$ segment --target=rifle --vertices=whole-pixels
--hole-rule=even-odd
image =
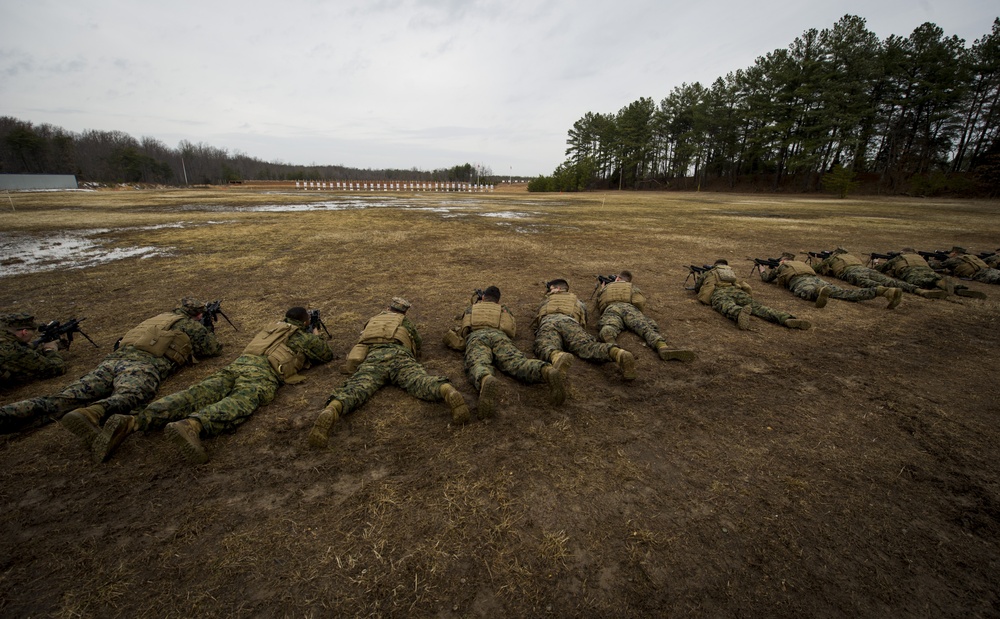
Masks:
[[[73,340],[73,333],[79,333],[92,343],[95,348],[99,346],[79,328],[79,323],[87,318],[76,319],[72,318],[64,323],[57,321],[52,321],[39,327],[40,336],[30,342],[30,347],[35,348],[49,342],[60,340],[60,348],[68,349]]]
[[[818,252],[806,252],[808,256],[807,263],[813,266],[815,259],[824,260],[830,257],[834,252],[827,250]]]
[[[943,262],[951,258],[947,251],[939,250],[937,251],[918,251],[917,253],[927,261],[934,260],[939,262]]]
[[[761,279],[763,279],[763,274],[762,267],[775,268],[780,266],[780,259],[770,258],[748,258],[748,260],[753,260],[754,266],[751,270],[749,276],[756,272],[760,275]]]
[[[596,293],[601,285],[606,285],[612,283],[616,281],[617,277],[616,275],[611,275],[607,276],[598,274],[594,276],[597,281],[591,295],[590,299],[593,299]]]
[[[875,253],[874,252],[869,254],[869,259],[867,263],[867,267],[873,268],[876,264],[878,260],[889,260],[901,254],[901,252]]]
[[[977,254],[980,259],[985,260],[997,254],[995,253],[997,252],[982,252],[978,254]]]
[[[332,339],[332,335],[327,328],[320,316],[320,310],[316,309],[312,310],[309,310],[309,322],[308,327],[310,331],[317,330],[323,330],[328,338]]]
[[[222,316],[233,328],[235,331],[239,331],[221,309],[221,299],[205,304],[201,323],[209,332],[214,332],[214,325],[218,320],[218,316]]]
[[[694,290],[687,287],[688,280],[694,277],[697,284],[697,277],[705,272],[714,268],[712,265],[705,265],[701,266],[693,265],[687,265],[688,270],[688,274],[684,281],[685,290]]]

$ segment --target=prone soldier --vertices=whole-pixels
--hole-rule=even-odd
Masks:
[[[979,291],[973,290],[964,285],[955,283],[952,279],[935,272],[924,258],[911,248],[905,248],[900,252],[884,262],[877,263],[875,267],[878,271],[899,279],[923,289],[940,289],[958,296],[972,298],[985,299],[986,295]]]
[[[37,329],[33,315],[26,313],[13,313],[0,316],[0,386],[8,386],[33,380],[63,375],[66,370],[66,363],[59,351],[59,340],[42,343],[36,346],[31,345],[33,336]]]
[[[795,255],[789,252],[783,252],[777,266],[768,268],[767,272],[762,272],[761,279],[765,282],[774,282],[789,289],[795,295],[807,300],[814,301],[817,308],[825,307],[829,298],[858,302],[872,299],[878,296],[886,297],[889,302],[886,309],[893,309],[898,306],[902,298],[902,290],[894,287],[876,286],[852,290],[844,289],[833,285],[818,277],[813,269],[804,262],[795,260]]]
[[[940,289],[924,289],[908,282],[890,277],[876,270],[865,266],[860,258],[852,255],[844,247],[838,247],[824,258],[815,269],[819,275],[829,275],[861,288],[875,288],[882,286],[902,289],[905,292],[917,295],[926,298],[938,299],[947,297],[947,291]]]
[[[957,277],[964,278],[987,284],[1000,285],[1000,270],[991,267],[980,257],[968,253],[964,248],[955,245],[947,255],[947,259],[940,263],[941,267]]]
[[[632,273],[626,269],[617,275],[609,277],[599,276],[596,304],[600,316],[598,322],[600,340],[614,345],[619,334],[627,329],[642,337],[648,346],[656,352],[662,360],[692,361],[696,355],[690,350],[673,349],[668,346],[655,321],[644,314],[646,299],[641,290],[632,283]]]
[[[811,328],[811,322],[797,318],[791,314],[770,308],[754,300],[751,295],[751,288],[747,282],[738,278],[725,259],[717,259],[713,266],[698,275],[694,288],[701,303],[708,305],[727,318],[734,321],[741,330],[749,329],[752,315],[788,328],[806,330]]]

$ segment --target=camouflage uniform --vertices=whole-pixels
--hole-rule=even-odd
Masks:
[[[695,291],[699,293],[698,298],[702,303],[710,305],[713,309],[732,321],[737,322],[738,318],[744,307],[750,307],[751,314],[770,322],[785,326],[788,321],[796,318],[791,314],[773,309],[758,302],[751,297],[749,285],[745,281],[727,282],[721,282],[712,274],[718,267],[700,274],[695,284]],[[704,289],[705,294],[701,294]]]
[[[998,251],[982,259],[990,267],[996,269],[1000,269],[1000,249]]]
[[[342,406],[341,415],[345,415],[361,406],[383,386],[388,383],[395,384],[417,398],[427,401],[442,401],[441,386],[449,381],[448,377],[428,375],[415,356],[419,354],[422,343],[416,328],[409,319],[404,317],[401,325],[408,332],[414,347],[413,352],[400,342],[370,344],[367,354],[354,373],[343,386],[333,391],[327,402],[338,400]]]
[[[617,338],[619,334],[627,328],[644,339],[650,348],[657,350],[661,341],[665,344],[665,339],[659,332],[659,328],[656,322],[643,313],[644,309],[645,299],[638,287],[630,284],[633,302],[626,302],[622,301],[607,303],[602,300],[608,290],[608,285],[602,285],[597,297],[597,307],[602,312],[597,324],[602,334],[607,333],[611,339]],[[613,282],[619,284],[626,282]]]
[[[829,288],[829,297],[847,301],[857,302],[875,299],[878,295],[877,288],[864,288],[856,290],[850,290],[841,288],[828,283],[814,274],[804,273],[788,276],[792,264],[807,266],[803,263],[790,261],[773,268],[762,274],[762,282],[772,282],[776,280],[785,285],[792,293],[801,298],[812,301],[816,301],[822,288]]]
[[[583,317],[581,322],[568,314],[556,313],[538,316],[535,320],[536,325],[534,351],[537,358],[552,361],[554,353],[566,350],[585,360],[596,362],[613,362],[610,352],[614,345],[600,342],[588,333],[583,326],[586,322],[586,309],[582,302],[577,301]],[[545,307],[544,302],[538,311]],[[549,292],[547,297],[555,293]]]
[[[906,293],[917,294],[918,286],[899,279],[893,278],[861,264],[852,264],[842,268],[838,261],[851,254],[835,253],[821,262],[816,268],[817,273],[823,275],[830,275],[853,285],[863,288],[874,288],[880,286],[902,288]],[[861,261],[854,257],[852,259]]]
[[[458,333],[458,341],[464,335],[464,366],[466,375],[478,392],[481,388],[483,380],[488,376],[494,376],[494,366],[498,367],[501,371],[527,384],[537,384],[545,382],[542,371],[549,363],[538,359],[529,359],[514,345],[509,335],[499,328],[483,327],[476,328],[466,325]],[[506,315],[513,333],[514,319],[506,306],[501,306],[501,312]],[[464,314],[465,322],[470,324],[473,308],[470,304]],[[450,347],[461,350],[460,346],[455,346],[449,343]]]
[[[138,414],[137,429],[144,431],[162,430],[168,423],[186,418],[196,419],[201,425],[201,435],[209,437],[232,430],[245,421],[260,407],[272,401],[281,382],[264,355],[243,354],[227,366],[191,387],[156,400]],[[310,332],[302,322],[285,317],[283,321],[300,328],[287,339],[286,345],[294,352],[303,354],[308,363],[324,363],[333,360],[333,354],[326,342]]]
[[[0,318],[0,388],[41,378],[47,378],[62,375],[66,370],[64,358],[55,350],[34,349],[17,338],[9,329],[36,328],[33,315],[23,314],[10,314]]]
[[[895,256],[875,267],[878,271],[923,289],[946,289],[945,278],[933,270],[922,257],[914,253],[904,253]]]
[[[153,398],[161,381],[178,369],[179,364],[165,357],[158,357],[131,346],[124,346],[118,350],[106,356],[95,369],[68,386],[55,396],[43,396],[11,404],[0,408],[0,431],[7,432],[19,429],[31,423],[43,424],[62,417],[65,413],[89,404],[103,406],[105,418],[116,413],[127,413],[142,406]],[[223,348],[213,333],[208,331],[202,324],[191,319],[182,308],[173,311],[182,317],[170,329],[185,332],[190,340],[195,357],[218,356]]]
[[[941,267],[946,269],[956,277],[967,278],[978,282],[995,285],[1000,284],[1000,270],[995,268],[991,268],[981,259],[976,256],[968,255],[958,255],[942,262]]]

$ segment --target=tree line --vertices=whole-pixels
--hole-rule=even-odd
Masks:
[[[499,181],[488,167],[468,163],[430,171],[393,169],[363,169],[340,166],[302,165],[263,161],[239,152],[234,153],[202,143],[194,144],[184,139],[175,149],[152,137],[135,138],[125,132],[91,130],[75,133],[47,124],[38,125],[7,116],[0,116],[0,173],[23,174],[74,174],[80,182],[113,183],[140,183],[174,185],[219,184],[248,180],[303,181],[399,181],[456,182],[491,184]]]
[[[831,173],[842,182],[864,184],[867,190],[888,193],[997,195],[1000,190],[1000,18],[994,20],[991,32],[967,48],[963,39],[947,35],[934,23],[924,23],[905,38],[893,35],[880,41],[861,17],[846,14],[831,29],[809,29],[788,46],[758,58],[752,66],[716,79],[709,88],[697,82],[676,87],[657,105],[651,98],[640,98],[615,113],[587,113],[568,130],[566,160],[549,176],[541,176],[529,183],[529,191],[571,191],[587,189],[700,188],[776,191],[815,191]]]

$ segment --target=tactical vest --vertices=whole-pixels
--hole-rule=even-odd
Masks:
[[[548,294],[545,301],[538,311],[539,320],[547,315],[556,314],[563,314],[571,317],[576,321],[582,325],[585,321],[585,315],[583,310],[580,306],[577,296],[570,292],[557,292]]]
[[[599,312],[603,313],[607,306],[613,303],[623,302],[631,304],[642,310],[645,303],[645,297],[638,290],[634,288],[631,282],[611,282],[604,287],[598,294],[597,303]]]
[[[274,324],[257,333],[244,350],[243,355],[253,355],[264,356],[272,369],[282,382],[290,383],[301,382],[301,378],[296,375],[305,365],[306,359],[304,353],[300,352],[296,353],[287,344],[287,340],[298,330],[297,326],[282,321]]]
[[[473,331],[485,328],[494,328],[502,331],[510,338],[515,338],[516,328],[514,319],[509,313],[504,311],[500,303],[481,301],[472,305],[471,313],[463,314],[462,329]]]
[[[787,286],[792,278],[801,275],[816,275],[815,271],[805,262],[792,260],[782,263],[778,271],[777,282],[783,286]]]
[[[973,255],[965,254],[958,257],[961,262],[953,268],[954,274],[959,277],[971,277],[981,270],[990,268],[985,262],[977,256]]]
[[[698,300],[707,305],[711,305],[711,297],[716,288],[722,288],[734,286],[737,281],[736,275],[730,266],[725,265],[721,265],[713,268],[706,272],[698,292]]]
[[[359,343],[368,345],[397,343],[402,345],[409,350],[412,354],[416,353],[412,339],[406,328],[402,326],[404,315],[399,313],[387,311],[379,314],[368,321],[362,333]]]
[[[144,321],[126,333],[119,342],[120,347],[131,345],[137,349],[144,351],[157,357],[165,357],[181,366],[193,358],[193,348],[189,336],[181,330],[170,329],[172,326],[186,317],[173,313],[165,313]]]
[[[838,254],[832,258],[829,264],[830,270],[835,277],[839,277],[846,268],[853,266],[860,266],[864,263],[858,258],[849,254]]]
[[[920,267],[929,268],[928,264],[924,258],[918,254],[901,254],[894,259],[898,261],[893,268],[893,273],[901,273],[903,269],[914,267]]]

